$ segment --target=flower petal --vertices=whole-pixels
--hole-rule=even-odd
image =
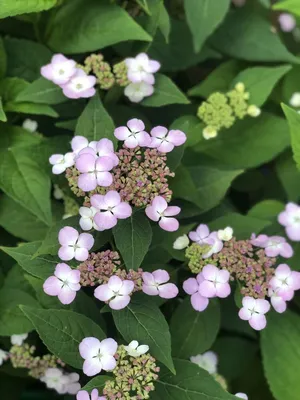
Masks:
[[[207,280],[214,281],[218,279],[218,276],[220,271],[216,266],[211,264],[206,264],[208,265],[205,265],[202,271],[202,274],[205,280]]]
[[[101,354],[109,355],[114,356],[117,350],[118,346],[117,342],[113,339],[111,338],[107,338],[103,340],[102,339],[100,346]]]
[[[132,298],[128,295],[117,295],[114,299],[109,302],[110,309],[111,308],[115,310],[120,310],[126,307],[129,303],[131,299]]]
[[[122,286],[119,291],[119,294],[124,295],[128,295],[133,291],[134,287],[135,286],[133,281],[128,280],[124,280]]]
[[[172,283],[165,283],[167,284],[163,284],[158,287],[159,296],[162,298],[169,299],[174,298],[178,295],[179,291],[176,285]]]
[[[199,286],[199,292],[203,297],[212,298],[216,296],[217,292],[217,290],[213,282],[212,282],[205,280]]]
[[[80,233],[77,243],[77,245],[84,248],[88,250],[90,250],[94,244],[94,239],[92,235],[88,233],[82,233],[81,235]]]
[[[170,141],[173,145],[178,146],[182,145],[186,141],[187,137],[186,137],[185,133],[179,130],[170,130],[167,136],[168,141]]]
[[[168,217],[162,217],[159,222],[159,226],[164,230],[170,232],[175,232],[179,227],[179,223],[177,219],[176,218]]]
[[[58,239],[60,244],[65,246],[68,245],[73,245],[76,243],[79,236],[79,234],[77,230],[71,227],[67,226],[66,226],[59,231]]]
[[[183,282],[183,289],[187,294],[191,295],[197,292],[199,287],[197,280],[194,278],[189,278]]]
[[[98,353],[100,349],[100,340],[94,337],[87,337],[83,339],[79,345],[79,352],[82,358],[86,359],[95,357]]]
[[[266,318],[265,315],[259,314],[253,314],[250,320],[249,321],[250,326],[254,329],[259,331],[265,328],[267,324]]]
[[[63,246],[59,248],[58,254],[59,258],[64,261],[68,261],[74,258],[75,253],[74,248],[73,246]]]
[[[83,370],[84,374],[88,376],[92,376],[96,375],[100,373],[102,369],[102,364],[99,360],[98,358],[90,358],[86,360],[85,360],[83,364]]]
[[[200,312],[204,311],[207,307],[209,303],[209,299],[200,295],[199,293],[194,293],[191,297],[191,302],[192,306],[195,310]]]
[[[107,284],[104,284],[97,287],[94,292],[94,296],[101,301],[105,301],[104,302],[109,300],[114,296],[114,292],[111,290]]]
[[[96,174],[94,173],[84,173],[80,175],[78,179],[78,187],[84,191],[84,192],[88,192],[94,190],[97,186],[97,181]]]
[[[71,304],[74,300],[76,296],[76,291],[74,291],[70,288],[67,286],[63,286],[61,290],[58,295],[58,298],[62,304],[66,305]]]
[[[54,276],[49,276],[51,277],[47,278],[43,285],[43,289],[45,293],[51,296],[57,296],[59,293],[61,289],[62,283],[58,278]]]
[[[113,210],[113,214],[119,219],[125,219],[131,216],[132,214],[132,210],[131,206],[127,203],[125,202],[121,202],[120,204],[116,206]]]
[[[103,370],[108,371],[112,371],[116,366],[116,362],[115,358],[111,355],[105,355],[101,357],[101,361]]]
[[[80,155],[79,156],[76,160],[76,168],[77,168],[79,172],[84,173],[92,172],[95,171],[95,165],[96,159],[94,155],[92,154],[86,153],[84,153]]]

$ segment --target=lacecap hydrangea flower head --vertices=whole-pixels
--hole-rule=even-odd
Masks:
[[[279,314],[287,309],[287,302],[293,298],[295,291],[300,289],[300,273],[292,270],[287,264],[279,263],[276,258],[280,257],[288,259],[293,256],[293,249],[284,237],[261,234],[257,236],[253,234],[249,240],[237,240],[233,235],[233,228],[227,227],[216,232],[211,232],[206,224],[200,224],[195,231],[190,231],[189,236],[191,243],[186,248],[185,252],[190,270],[196,276],[187,279],[183,284],[183,290],[190,296],[191,306],[200,313],[206,309],[211,298],[217,297],[222,298],[228,297],[231,292],[231,282],[237,281],[242,299],[242,307],[239,312],[239,318],[248,321],[251,327],[256,330],[263,330],[267,324],[266,315],[272,306]],[[297,218],[298,206],[290,203],[279,216],[279,222],[283,224],[291,237],[297,238]]]

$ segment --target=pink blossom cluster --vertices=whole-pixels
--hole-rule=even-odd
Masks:
[[[72,99],[87,98],[94,96],[96,92],[94,87],[96,83],[96,77],[85,73],[83,69],[77,67],[75,61],[67,58],[61,54],[55,54],[52,58],[50,63],[41,68],[41,75],[52,82],[61,87],[65,96]]]
[[[127,77],[130,82],[129,85],[125,87],[124,95],[128,97],[130,101],[136,103],[141,102],[144,98],[152,95],[154,91],[154,87],[155,79],[154,74],[159,70],[161,66],[159,62],[154,60],[149,59],[148,55],[144,53],[140,53],[134,58],[125,58],[125,64],[127,68]]]
[[[276,312],[283,313],[287,307],[286,302],[291,300],[294,296],[295,291],[300,289],[300,272],[292,271],[287,264],[280,264],[275,268],[271,268],[278,256],[289,258],[293,256],[293,250],[289,243],[281,236],[269,236],[262,234],[257,236],[253,234],[250,241],[241,241],[241,247],[232,235],[229,240],[221,231],[211,233],[206,225],[200,224],[196,230],[189,233],[190,239],[200,247],[204,248],[206,252],[196,252],[193,261],[197,263],[197,257],[201,256],[204,261],[209,257],[209,262],[201,270],[196,277],[187,279],[183,284],[184,291],[191,296],[192,307],[197,311],[203,311],[207,308],[210,298],[217,297],[223,298],[229,296],[231,291],[229,281],[235,279],[239,281],[241,285],[252,285],[253,277],[248,281],[248,275],[258,274],[256,280],[266,285],[266,289],[263,293],[259,288],[253,288],[262,294],[263,298],[258,298],[248,295],[244,295],[239,313],[240,318],[248,321],[252,328],[258,330],[264,329],[267,323],[265,314],[270,310],[271,304]],[[279,221],[290,224],[295,222],[293,217],[298,210],[298,206],[292,205],[279,215]],[[257,260],[253,259],[253,246],[262,248],[257,255]],[[262,264],[266,266],[266,271],[261,269]],[[223,237],[224,243],[219,237]],[[271,262],[267,263],[268,257]]]

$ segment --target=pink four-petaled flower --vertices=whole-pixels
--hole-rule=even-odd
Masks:
[[[182,145],[186,141],[186,137],[185,133],[179,130],[172,130],[168,131],[167,127],[160,126],[156,126],[150,131],[151,139],[151,148],[157,148],[157,150],[163,153],[167,153],[172,151],[175,148],[173,147]]]
[[[72,270],[67,264],[63,263],[57,264],[55,269],[54,276],[47,278],[43,285],[44,292],[49,295],[58,297],[62,304],[69,304],[75,299],[77,291],[79,291],[81,287],[79,282],[80,282],[80,270]]]
[[[247,320],[252,328],[256,330],[261,330],[266,327],[267,321],[265,315],[270,309],[270,304],[267,300],[261,299],[255,299],[251,297],[245,296],[242,301],[243,306],[239,312],[239,317],[243,320]]]
[[[201,257],[205,258],[203,259],[208,258],[212,255],[221,251],[224,245],[222,240],[219,239],[218,234],[217,232],[212,232],[210,233],[208,226],[204,224],[200,224],[196,229],[196,231],[191,231],[189,234],[189,238],[200,245],[203,246],[205,245],[210,246],[208,251]]]
[[[129,280],[122,280],[117,276],[111,276],[107,284],[104,284],[97,287],[94,292],[94,296],[98,299],[102,301],[108,302],[111,309],[118,310],[125,308],[129,304],[130,300],[130,295],[134,288],[134,282]]]
[[[300,272],[292,271],[287,264],[280,264],[275,270],[275,274],[269,283],[269,286],[276,291],[277,295],[279,295],[284,301],[288,301],[292,299],[294,295],[294,291],[300,289]]]
[[[61,54],[57,54],[52,57],[50,64],[41,67],[41,75],[45,78],[53,82],[58,85],[64,85],[69,81],[72,76],[74,76],[77,70],[75,61],[67,58]]]
[[[204,279],[201,272],[195,277],[197,278],[190,278],[185,281],[184,280],[183,287],[184,291],[188,294],[191,295],[191,299],[190,299],[192,307],[197,311],[201,312],[205,310],[207,307],[209,303],[209,298],[205,297],[200,294],[199,289],[200,284],[204,281]]]
[[[290,240],[296,241],[300,241],[300,206],[294,203],[290,202],[286,206],[285,210],[278,215],[278,222],[285,227],[286,233]]]
[[[149,272],[145,272],[142,274],[143,284],[142,289],[145,294],[152,296],[158,296],[162,298],[170,299],[176,297],[178,293],[178,289],[176,285],[172,283],[166,283],[171,279],[167,271],[159,269],[151,273]]]
[[[160,69],[160,63],[154,60],[150,60],[147,54],[143,53],[139,53],[135,58],[126,58],[125,63],[127,67],[127,76],[130,81],[134,83],[144,82],[151,85],[155,84],[155,79],[153,74]]]
[[[77,230],[71,227],[67,226],[59,231],[58,239],[61,246],[58,252],[58,256],[64,261],[68,261],[74,258],[79,261],[85,261],[88,257],[89,253],[88,252],[94,244],[94,239],[91,234],[85,233],[79,234]]]
[[[102,231],[104,230],[113,228],[117,223],[118,219],[125,219],[131,216],[132,212],[131,206],[127,203],[121,201],[121,197],[117,191],[110,191],[105,195],[100,195],[96,194],[91,197],[91,205],[98,210],[94,217],[94,221],[98,227],[98,230]]]
[[[106,400],[106,397],[102,396],[99,396],[99,393],[97,389],[93,389],[90,396],[87,391],[80,391],[77,393],[76,400]]]
[[[265,234],[261,234],[256,237],[255,234],[252,234],[251,239],[251,244],[265,249],[265,254],[269,257],[276,257],[280,255],[285,258],[289,258],[293,256],[293,250],[289,243],[288,244],[284,237],[278,236],[273,236],[269,237]]]
[[[88,376],[93,376],[99,374],[102,370],[107,371],[112,371],[116,366],[116,361],[114,357],[117,350],[118,344],[114,339],[110,338],[105,339],[100,342],[97,338],[91,337],[87,337],[80,342],[79,348],[79,352],[82,358],[85,360],[83,364],[83,372]]]
[[[96,77],[92,75],[88,75],[81,69],[77,68],[75,73],[65,84],[61,85],[64,95],[69,98],[74,99],[83,98],[87,98],[91,97],[95,95],[96,91],[94,87],[96,83]]]
[[[199,293],[204,297],[210,298],[217,297],[224,298],[228,297],[231,292],[231,289],[229,283],[230,273],[226,270],[221,270],[213,265],[209,264],[203,267],[202,276],[203,280],[199,286]]]
[[[84,153],[79,155],[76,161],[76,167],[81,174],[78,179],[78,187],[86,192],[94,190],[98,185],[100,186],[107,187],[111,185],[113,181],[112,175],[109,171],[114,167],[114,163],[112,159],[106,156],[102,157],[98,157],[94,154]]]
[[[145,211],[148,218],[156,222],[158,222],[160,227],[165,230],[171,232],[176,231],[179,227],[179,222],[173,216],[179,214],[181,210],[180,207],[174,206],[169,206],[165,199],[161,196],[157,196],[152,200],[151,205],[147,206]]]
[[[145,147],[150,145],[151,141],[150,135],[145,131],[145,126],[142,120],[134,118],[128,121],[126,126],[122,126],[115,129],[114,134],[116,138],[120,140],[124,140],[124,144],[129,148],[134,148],[138,146]]]

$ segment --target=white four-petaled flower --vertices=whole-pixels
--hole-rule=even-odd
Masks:
[[[148,352],[149,348],[149,346],[147,345],[139,345],[138,341],[134,340],[130,342],[128,346],[124,346],[125,349],[130,356],[135,357],[135,358]]]

